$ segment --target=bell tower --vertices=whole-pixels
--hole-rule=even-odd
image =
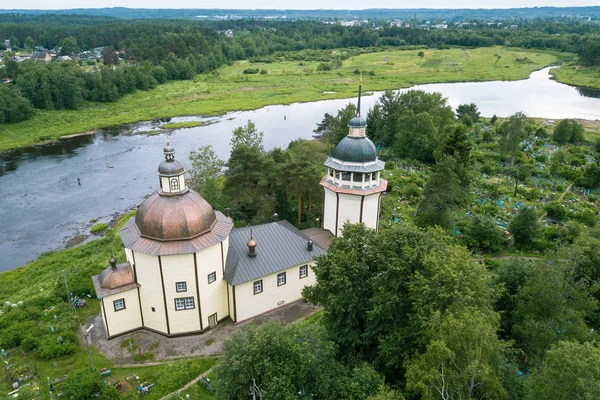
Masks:
[[[380,200],[382,193],[387,189],[387,181],[380,178],[380,173],[384,168],[384,162],[378,159],[375,145],[366,135],[366,121],[360,114],[362,76],[361,72],[357,106],[357,114],[349,123],[349,134],[341,140],[325,163],[327,174],[319,183],[324,187],[325,195],[324,204],[323,227],[331,232],[336,236],[340,236],[343,225],[347,221],[354,223],[364,223],[367,227],[377,230],[379,223]]]

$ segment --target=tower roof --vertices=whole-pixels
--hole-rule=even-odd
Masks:
[[[346,162],[355,162],[359,163],[374,162],[377,160],[377,156],[376,147],[370,139],[364,136],[360,137],[346,136],[338,144],[332,153],[332,157],[338,160]]]

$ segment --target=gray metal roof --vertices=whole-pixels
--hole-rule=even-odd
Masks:
[[[333,157],[329,157],[325,163],[325,167],[326,166],[339,171],[350,172],[358,172],[367,173],[380,171],[384,169],[385,163],[381,160],[377,159],[374,163],[366,165],[348,165],[342,164],[334,160]]]
[[[263,277],[286,269],[294,266],[309,263],[317,256],[324,255],[326,251],[314,243],[313,250],[309,251],[306,246],[309,238],[287,221],[278,221],[266,224],[235,229],[230,234],[229,248],[225,270],[225,280],[232,285],[236,285]],[[257,242],[256,251],[256,257],[252,258],[248,256],[248,250],[247,243],[250,238],[251,229],[253,238]]]
[[[341,140],[333,151],[332,156],[339,160],[349,162],[357,162],[362,163],[375,161],[377,157],[376,147],[370,139],[365,136],[356,137],[350,136],[346,136]]]

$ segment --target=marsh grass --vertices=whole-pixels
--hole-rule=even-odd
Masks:
[[[389,50],[352,56],[342,61],[340,67],[329,71],[316,71],[319,61],[302,60],[278,61],[266,63],[245,61],[237,62],[211,73],[197,76],[191,81],[170,82],[149,91],[140,91],[124,97],[115,103],[86,103],[80,110],[38,111],[32,119],[20,123],[0,125],[0,151],[41,143],[68,135],[158,118],[188,115],[216,116],[229,111],[256,109],[268,105],[351,97],[355,95],[358,78],[354,71],[360,68],[372,72],[372,76],[365,76],[364,88],[370,91],[401,88],[424,83],[525,79],[533,71],[556,62],[561,54],[500,47],[490,47],[464,50],[459,48],[443,50],[426,49],[424,58],[418,57],[416,50]],[[244,69],[268,67],[268,74],[243,74]],[[427,67],[429,60],[435,60],[435,67]],[[518,62],[525,57],[529,59],[530,63]]]

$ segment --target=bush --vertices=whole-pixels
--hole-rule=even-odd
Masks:
[[[248,68],[243,70],[243,74],[257,74],[259,73],[259,69],[257,68]]]
[[[556,202],[551,202],[545,206],[545,211],[547,212],[547,216],[551,219],[561,222],[566,220],[568,215],[567,210],[560,203]]]
[[[589,227],[595,226],[597,224],[597,220],[596,213],[593,211],[589,209],[585,209],[579,212],[578,212],[573,215],[573,219]]]
[[[483,216],[475,216],[466,224],[464,231],[464,239],[467,246],[472,249],[479,249],[487,251],[500,251],[504,243],[504,236],[501,228],[497,226],[491,218]]]
[[[94,233],[99,233],[107,229],[108,228],[108,224],[106,223],[98,223],[94,225],[93,225],[91,229],[90,230],[91,233],[96,234]]]
[[[267,69],[264,69],[264,68],[260,70],[260,74],[263,75],[269,74],[268,73]]]

